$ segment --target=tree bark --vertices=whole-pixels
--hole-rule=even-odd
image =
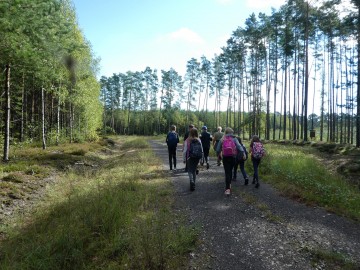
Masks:
[[[45,125],[45,100],[44,93],[44,89],[42,86],[41,91],[41,96],[42,112],[42,147],[45,151],[46,147],[46,142]]]
[[[10,131],[10,65],[8,64],[6,65],[5,76],[5,85],[4,89],[5,95],[5,117],[4,122],[5,126],[4,135],[4,144],[3,161],[8,163],[9,159],[9,151]]]

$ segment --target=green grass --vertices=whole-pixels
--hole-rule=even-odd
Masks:
[[[139,137],[122,137],[116,142],[122,145],[117,151],[90,153],[86,156],[96,156],[106,164],[95,172],[85,171],[81,174],[71,171],[62,177],[48,196],[46,202],[36,207],[36,212],[25,219],[17,220],[6,228],[8,239],[2,242],[0,248],[0,269],[177,269],[183,267],[186,256],[194,247],[198,232],[196,228],[188,228],[183,225],[183,217],[174,215],[171,209],[173,202],[173,190],[170,182],[163,176],[159,160],[153,155],[144,139]],[[153,175],[149,179],[146,175]]]
[[[311,256],[311,260],[313,267],[315,267],[320,264],[325,263],[327,267],[328,267],[335,270],[354,270],[359,269],[358,266],[343,254],[335,252],[331,252],[324,250],[320,249],[316,249],[305,247],[302,251],[309,253]]]
[[[260,168],[260,178],[272,184],[277,188],[285,195],[307,203],[321,206],[334,213],[348,217],[355,220],[360,221],[360,193],[358,188],[354,185],[349,184],[341,175],[331,172],[312,154],[311,148],[301,148],[289,145],[266,144],[267,156],[261,161]],[[252,175],[251,161],[246,163],[248,172]]]

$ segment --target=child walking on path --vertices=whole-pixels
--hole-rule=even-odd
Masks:
[[[256,135],[255,134],[252,138],[250,145],[250,150],[251,158],[253,165],[254,172],[252,185],[253,184],[255,184],[255,188],[259,188],[260,184],[259,183],[258,169],[260,164],[261,158],[265,155],[265,151],[263,146],[258,136]]]
[[[196,176],[196,174],[197,166],[199,162],[203,157],[203,148],[201,142],[199,138],[198,131],[196,128],[192,128],[189,133],[189,137],[185,140],[184,144],[183,157],[183,161],[187,166],[187,170],[190,182],[190,190],[193,191],[195,190]]]
[[[207,127],[205,126],[202,127],[202,132],[200,136],[201,141],[202,143],[204,154],[204,158],[201,162],[201,165],[204,165],[205,162],[206,164],[207,169],[209,169],[209,160],[210,142],[212,141],[212,137],[210,133],[207,131]]]
[[[243,145],[240,137],[236,137],[239,143],[242,147],[244,151],[244,153],[242,156],[240,151],[238,154],[236,158],[236,162],[234,168],[232,181],[236,181],[237,179],[237,174],[238,166],[240,166],[240,170],[243,176],[244,180],[245,180],[244,185],[248,185],[248,180],[249,182],[248,176],[245,170],[245,161],[247,160],[248,156],[248,154],[246,150],[246,147]]]
[[[179,142],[179,137],[177,133],[176,132],[176,126],[174,125],[173,124],[170,128],[170,132],[167,134],[166,141],[168,148],[169,162],[170,170],[174,169],[173,168],[173,166],[175,171],[176,169],[176,153],[177,145]]]
[[[226,183],[225,191],[225,195],[230,195],[231,193],[231,184],[233,169],[235,165],[237,152],[241,152],[241,157],[244,153],[243,149],[233,134],[233,130],[229,127],[225,129],[225,134],[221,140],[219,142],[216,151],[218,156],[222,155],[223,163],[225,174],[225,185]]]

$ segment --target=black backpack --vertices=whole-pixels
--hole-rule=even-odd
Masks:
[[[200,141],[196,139],[194,139],[190,142],[189,155],[190,158],[194,158],[201,159],[203,154],[202,151],[202,147]]]
[[[244,160],[242,161],[244,161],[248,159],[248,153],[246,148],[242,143],[241,145],[244,151],[245,152],[242,152],[238,151],[237,156],[238,157],[236,157],[238,161]],[[244,158],[245,155],[245,160]]]

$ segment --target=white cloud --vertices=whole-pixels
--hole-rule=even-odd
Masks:
[[[183,41],[187,43],[196,44],[201,44],[204,42],[202,38],[195,32],[187,28],[180,28],[180,29],[174,32],[169,33],[167,36],[168,39],[178,41]]]
[[[246,0],[246,5],[250,8],[257,9],[272,8],[270,7],[278,8],[286,2],[285,0]]]

